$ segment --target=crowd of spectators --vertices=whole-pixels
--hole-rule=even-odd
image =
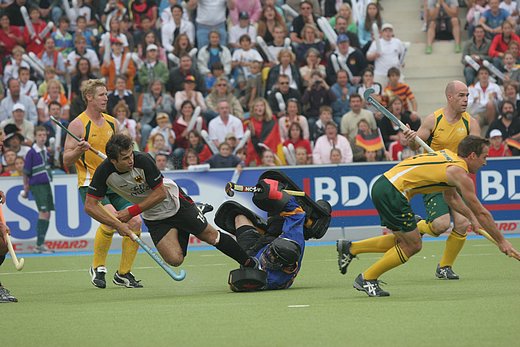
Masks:
[[[61,157],[65,135],[50,119],[51,115],[65,126],[86,109],[80,90],[83,81],[93,78],[103,78],[109,91],[107,112],[119,120],[120,129],[134,138],[136,148],[150,153],[165,169],[182,169],[202,164],[214,167],[321,164],[402,159],[408,151],[392,153],[397,148],[407,148],[397,129],[386,121],[379,111],[366,104],[363,94],[366,89],[375,88],[375,98],[416,129],[421,125],[413,92],[400,78],[406,49],[395,33],[392,24],[384,21],[382,7],[377,1],[356,1],[357,8],[352,8],[349,1],[213,0],[99,0],[57,1],[0,0],[0,41],[1,77],[0,127],[4,151],[14,151],[22,159],[34,141],[34,127],[42,124],[48,131],[49,159],[54,167],[68,173],[74,168],[64,167]],[[1,155],[2,175],[17,174],[10,156]],[[520,75],[511,70],[508,79],[520,81]],[[519,38],[513,33],[504,40],[515,41]],[[499,68],[511,68],[511,62],[505,61]],[[488,110],[488,105],[480,101],[480,110]],[[474,27],[475,36],[486,25]],[[494,117],[482,117],[489,123]]]
[[[492,131],[495,136],[500,132],[500,144],[511,149],[492,153],[501,153],[505,156],[510,155],[520,155],[520,120],[518,112],[520,97],[518,92],[520,84],[520,28],[518,18],[520,2],[509,0],[428,0],[423,3],[427,36],[426,54],[434,54],[433,44],[435,39],[455,39],[455,53],[462,53],[461,59],[465,81],[469,88],[468,112],[479,121],[483,136],[490,138]],[[459,11],[461,6],[467,7],[466,17],[462,17]],[[467,31],[468,40],[461,43],[462,31]],[[510,110],[509,104],[514,109]]]

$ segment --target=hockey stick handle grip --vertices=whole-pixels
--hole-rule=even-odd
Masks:
[[[404,131],[409,128],[403,123],[394,115],[383,106],[374,98],[370,95],[376,92],[373,88],[369,88],[364,92],[364,96],[365,100],[371,104],[386,117],[394,123],[399,126],[400,129]],[[432,153],[433,151],[420,137],[416,136],[415,140],[423,149],[429,153]]]
[[[130,238],[134,241],[138,243],[140,247],[144,249],[150,256],[169,276],[176,281],[182,281],[186,276],[186,272],[182,269],[178,275],[173,269],[172,269],[162,260],[160,256],[155,253],[150,247],[135,234],[131,232]],[[115,215],[114,215],[109,211],[100,203],[99,205],[107,216],[113,220],[119,222]]]
[[[71,132],[53,116],[50,116],[50,118],[55,124],[61,128],[68,134],[77,141],[79,142],[82,141],[81,139]],[[95,149],[91,147],[89,149],[102,159],[106,159],[107,157],[106,155],[98,150]]]

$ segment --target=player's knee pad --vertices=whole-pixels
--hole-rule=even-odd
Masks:
[[[261,270],[252,268],[242,268],[233,270],[229,273],[228,282],[231,290],[235,292],[245,292],[256,291],[260,290],[265,289],[267,282],[267,273]]]
[[[312,238],[319,239],[323,237],[327,231],[329,227],[331,220],[331,215],[332,207],[327,201],[323,200],[318,200],[316,203],[317,207],[312,210],[312,214],[308,214],[305,222],[304,231],[304,236],[306,240]]]
[[[265,232],[267,229],[267,222],[261,217],[256,214],[252,211],[238,203],[234,201],[226,201],[220,206],[215,215],[214,220],[215,224],[219,227],[228,232],[234,235],[236,234],[235,217],[238,215],[243,215],[249,219],[257,229]]]

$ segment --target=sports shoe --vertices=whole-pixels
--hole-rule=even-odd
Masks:
[[[390,293],[385,291],[381,289],[379,283],[385,283],[378,280],[365,280],[362,274],[359,274],[354,282],[353,287],[359,291],[364,291],[368,296],[373,297],[379,297],[390,296]]]
[[[454,280],[458,280],[459,276],[453,271],[451,266],[448,266],[440,267],[440,264],[438,264],[435,274],[437,278],[441,279]]]
[[[347,269],[352,260],[357,257],[350,253],[350,250],[352,243],[351,241],[343,240],[337,240],[338,263],[339,269],[341,273],[343,275],[347,273]]]
[[[44,245],[37,246],[35,247],[34,252],[40,254],[50,254],[54,253],[54,251],[50,249],[46,246],[43,244]]]
[[[425,54],[430,55],[428,54],[432,54],[432,46],[428,46],[430,45],[426,46],[425,50]]]
[[[461,51],[461,46],[460,44],[456,44],[455,47],[455,53],[461,53],[462,49]]]
[[[131,272],[129,272],[125,274],[120,274],[116,272],[113,279],[113,283],[117,285],[126,287],[127,288],[140,288],[144,287],[140,284],[140,280],[136,280],[134,276]]]
[[[197,208],[200,210],[203,215],[210,212],[214,210],[213,206],[209,204],[205,203],[196,203]]]
[[[11,294],[6,288],[0,285],[0,303],[5,303],[18,302],[18,300],[13,296]]]
[[[91,283],[95,286],[99,288],[106,288],[106,284],[105,275],[107,271],[106,267],[102,266],[100,266],[95,269],[92,266],[89,271],[89,272],[91,276]]]

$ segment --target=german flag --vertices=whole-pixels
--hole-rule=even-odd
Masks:
[[[520,150],[520,142],[516,140],[509,138],[505,140],[506,144],[510,147],[516,148],[516,149]]]
[[[373,132],[373,133],[368,135],[366,134],[360,134],[356,135],[355,142],[356,145],[366,150],[367,151],[377,151],[383,149],[384,149],[384,144],[382,139],[377,132]]]

